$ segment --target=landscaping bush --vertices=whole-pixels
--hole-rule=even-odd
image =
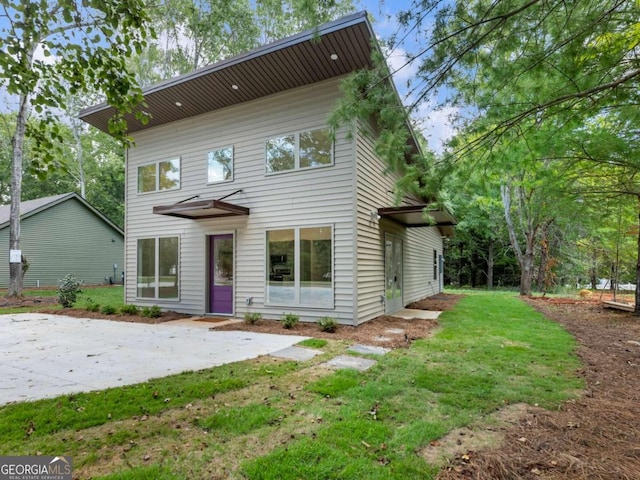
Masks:
[[[105,305],[100,310],[102,314],[107,315],[112,315],[116,313],[116,308],[110,305]]]
[[[322,317],[317,322],[319,327],[321,331],[331,333],[335,332],[338,326],[338,322],[334,318],[330,317]]]
[[[135,315],[139,314],[139,310],[137,306],[130,304],[125,304],[120,308],[120,312],[123,314],[131,315]]]
[[[258,321],[262,319],[262,317],[261,313],[255,312],[248,312],[244,314],[244,319],[246,323],[253,324],[257,323]]]
[[[71,274],[67,274],[63,279],[58,281],[58,291],[57,296],[59,304],[64,308],[70,308],[76,303],[78,295],[83,291],[80,288],[82,284],[82,281],[78,280]]]
[[[150,318],[158,318],[160,317],[162,312],[160,307],[156,305],[149,307],[143,307],[141,314],[143,317]]]
[[[94,300],[89,297],[87,297],[85,303],[85,309],[89,312],[98,312],[100,308],[100,305],[94,301]]]
[[[285,313],[281,316],[281,320],[280,318],[282,324],[285,329],[291,329],[295,327],[295,326],[299,321],[299,316],[295,314],[289,313]]]

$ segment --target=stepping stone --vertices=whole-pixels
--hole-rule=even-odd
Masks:
[[[395,328],[391,328],[385,330],[386,333],[393,334],[401,335],[405,333],[405,330],[403,329]]]
[[[342,355],[334,358],[323,364],[330,367],[340,369],[355,369],[361,371],[367,370],[373,366],[377,363],[375,360],[366,359],[347,355]]]
[[[416,319],[433,320],[437,319],[442,312],[438,311],[431,311],[411,309],[403,309],[392,314],[392,316],[401,318],[409,320]]]
[[[348,352],[349,351],[362,354],[381,355],[388,353],[390,349],[382,347],[376,346],[372,346],[357,344],[348,348]]]
[[[391,341],[391,338],[389,337],[379,336],[374,339],[374,340],[380,342],[386,342]]]
[[[287,360],[305,361],[309,360],[313,358],[317,355],[325,353],[319,350],[305,348],[293,346],[271,353],[270,355],[278,358],[289,359]]]

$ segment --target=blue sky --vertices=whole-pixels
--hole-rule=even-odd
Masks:
[[[442,143],[452,136],[454,132],[447,117],[456,111],[448,107],[440,110],[435,109],[437,99],[431,98],[421,104],[414,114],[414,119],[417,123],[419,128],[428,140],[431,148],[436,151],[442,151]],[[365,10],[374,17],[373,28],[377,36],[384,39],[398,33],[399,26],[395,18],[399,12],[409,10],[411,6],[411,2],[407,0],[384,1],[362,0],[353,0],[358,10]],[[391,52],[387,60],[392,72],[401,68],[393,77],[398,91],[404,104],[408,106],[416,99],[409,93],[406,85],[407,81],[415,77],[419,65],[419,61],[405,66],[406,60],[405,54],[408,50],[413,52],[423,50],[416,43],[415,36],[409,34],[403,44]]]

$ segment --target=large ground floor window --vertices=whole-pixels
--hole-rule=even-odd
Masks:
[[[160,237],[139,239],[137,245],[137,298],[178,299],[178,294],[179,268],[178,269],[179,253],[179,237]]]
[[[267,245],[267,264],[266,291],[267,303],[277,305],[299,305],[303,306],[331,308],[334,302],[333,273],[333,229],[329,225],[320,227],[304,227],[267,231],[266,241]]]

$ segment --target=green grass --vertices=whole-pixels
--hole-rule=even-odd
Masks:
[[[307,362],[289,362],[265,358],[150,381],[139,385],[0,407],[0,431],[5,455],[41,453],[70,455],[86,476],[98,477],[89,469],[112,462],[119,468],[105,479],[172,478],[215,478],[220,477],[260,479],[379,479],[434,478],[440,466],[427,464],[418,452],[453,429],[482,422],[486,415],[512,403],[525,402],[555,409],[584,386],[575,374],[579,364],[574,354],[575,344],[570,335],[510,294],[473,293],[461,300],[455,309],[440,315],[440,327],[432,337],[415,342],[409,349],[397,349],[380,358],[370,371],[310,369],[329,355],[345,353],[347,342],[325,341],[323,355]],[[143,461],[146,452],[152,452],[151,461]],[[307,341],[306,346],[321,347],[318,343]]]
[[[124,287],[120,285],[112,285],[114,286],[88,287],[82,287],[76,303],[73,308],[85,310],[88,303],[91,303],[103,306],[107,305],[118,310],[124,305]],[[0,308],[0,314],[6,314],[25,313],[42,310],[44,308],[58,310],[62,310],[62,307],[58,305],[41,305],[33,307],[20,307]],[[53,288],[44,288],[40,289],[28,289],[23,292],[24,297],[53,297],[57,296],[57,289]],[[2,294],[6,294],[5,290]]]
[[[300,346],[312,348],[321,348],[327,345],[327,340],[321,339],[310,338],[302,341],[297,344]]]

